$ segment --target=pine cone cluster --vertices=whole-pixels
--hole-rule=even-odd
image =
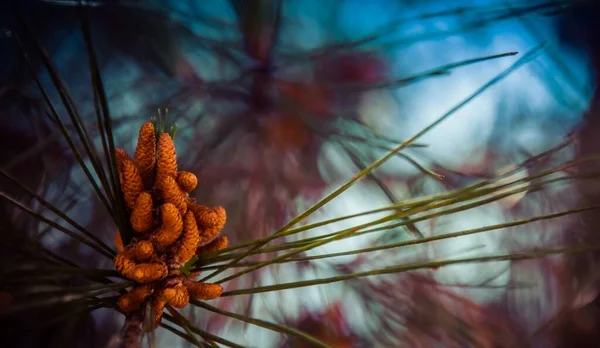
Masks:
[[[141,127],[134,157],[132,160],[123,149],[116,149],[115,157],[117,162],[124,201],[128,209],[130,222],[134,233],[132,241],[127,245],[123,245],[118,230],[115,236],[115,243],[119,252],[114,261],[117,272],[137,283],[129,292],[120,297],[118,305],[123,312],[128,314],[143,310],[149,301],[154,311],[153,326],[145,328],[151,330],[160,323],[164,307],[168,304],[176,308],[182,308],[187,305],[190,299],[208,300],[219,297],[224,289],[218,284],[196,282],[193,277],[199,275],[186,276],[179,271],[180,267],[198,254],[217,251],[227,247],[228,243],[227,237],[217,237],[226,222],[226,213],[222,207],[213,208],[197,204],[188,194],[197,187],[198,180],[192,172],[178,171],[175,145],[170,135],[165,132],[157,134],[153,123],[147,122]]]

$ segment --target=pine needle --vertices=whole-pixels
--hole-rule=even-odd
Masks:
[[[331,346],[321,341],[314,337],[296,329],[266,321],[242,315],[220,309],[201,301],[194,300],[190,300],[190,303],[194,305],[205,309],[209,311],[233,318],[254,325],[261,327],[283,334],[294,336],[303,340],[316,346],[327,348],[332,348]]]
[[[495,77],[478,89],[471,95],[451,109],[432,123],[395,148],[360,172],[333,192],[322,199],[310,208],[293,219],[273,234],[265,241],[257,244],[243,254],[239,257],[231,261],[228,267],[232,267],[239,261],[254,251],[266,244],[271,240],[281,237],[284,232],[316,211],[331,201],[349,188],[358,181],[379,167],[397,153],[450,117],[457,111],[466,105],[488,89],[537,56],[541,51],[545,44],[541,44],[530,51],[510,67]],[[224,271],[227,267],[223,267],[203,278],[202,281],[205,281]]]
[[[237,348],[246,348],[243,346],[235,343],[208,332],[200,329],[190,324],[185,317],[179,317],[187,323],[190,330],[196,334],[208,340],[214,341],[228,347]],[[176,319],[168,313],[164,313],[163,318],[173,323],[177,323]]]
[[[311,286],[326,284],[364,277],[395,273],[400,273],[415,270],[429,268],[435,268],[449,265],[475,263],[481,263],[501,261],[514,261],[536,259],[554,255],[566,255],[592,252],[596,252],[600,250],[600,245],[594,245],[590,246],[585,246],[551,249],[530,252],[512,253],[478,257],[435,261],[409,263],[402,265],[393,266],[367,271],[320,279],[279,284],[253,288],[228,291],[223,293],[222,297],[248,294],[252,294],[290,289]]]

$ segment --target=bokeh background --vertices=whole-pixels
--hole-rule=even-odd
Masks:
[[[132,152],[141,123],[161,112],[178,125],[176,140],[181,167],[198,175],[200,183],[194,197],[204,204],[225,206],[229,216],[225,232],[233,244],[268,235],[403,140],[412,136],[537,46],[545,44],[542,54],[456,112],[452,117],[418,140],[406,153],[410,158],[396,157],[308,219],[316,221],[383,207],[394,201],[447,191],[498,173],[573,136],[576,141],[555,154],[550,161],[568,160],[598,152],[598,45],[596,21],[600,7],[592,2],[576,1],[309,0],[207,1],[88,1],[93,32],[116,132],[116,143]],[[439,269],[373,277],[301,289],[219,299],[214,306],[298,327],[338,347],[593,347],[600,343],[597,255],[589,253],[582,256],[557,256],[538,260],[449,266]],[[3,3],[0,25],[0,132],[2,168],[39,191],[108,243],[115,231],[57,130],[44,115],[44,104],[17,47],[14,10],[18,6],[67,83],[93,134],[97,133],[84,42],[80,34],[77,1],[24,1]],[[404,262],[597,242],[597,213],[591,212],[465,237],[399,249],[271,266],[226,284],[231,289],[331,276]],[[305,257],[480,227],[599,203],[600,185],[587,181],[580,184],[559,186],[533,194],[514,195],[494,203],[398,229],[339,241],[307,252]],[[106,347],[119,331],[123,318],[109,310],[99,310],[10,341],[14,347]],[[19,258],[7,245],[36,237],[45,245],[88,267],[110,268],[110,261],[97,259],[90,251],[2,206],[3,264]],[[270,331],[206,312],[187,310],[194,323],[244,345],[255,347],[300,347],[305,345]],[[308,231],[295,238],[323,235],[373,219],[365,216]],[[435,71],[447,64],[509,52],[518,54],[441,71]],[[51,312],[5,325],[6,330],[47,320],[59,314]],[[178,338],[163,330],[157,337],[159,346],[184,346]],[[39,59],[33,61],[43,84],[52,84]],[[540,168],[531,166],[514,175],[530,175]],[[9,183],[2,182],[2,190],[19,196]],[[425,78],[409,78],[433,70]]]

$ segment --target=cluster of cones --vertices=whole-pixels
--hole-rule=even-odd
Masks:
[[[175,145],[170,135],[165,132],[156,133],[154,123],[146,122],[140,129],[134,159],[130,158],[123,149],[116,149],[116,157],[124,200],[129,212],[129,216],[134,235],[130,243],[124,246],[118,231],[115,237],[115,243],[119,252],[114,261],[117,271],[127,278],[136,282],[135,286],[118,300],[118,307],[126,314],[142,313],[150,302],[154,315],[150,322],[154,324],[145,327],[149,332],[160,323],[164,307],[168,304],[176,308],[182,308],[187,305],[190,299],[207,300],[219,297],[224,289],[218,284],[202,283],[194,280],[199,274],[184,275],[179,269],[196,255],[220,250],[228,246],[227,237],[217,237],[226,222],[225,210],[220,207],[212,208],[196,204],[189,196],[189,192],[195,189],[197,182],[196,176],[190,172],[178,171]]]

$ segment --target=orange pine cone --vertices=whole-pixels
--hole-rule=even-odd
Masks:
[[[138,140],[134,157],[134,161],[138,169],[146,187],[151,187],[153,182],[153,174],[156,162],[156,139],[154,125],[150,122],[145,122],[140,129]]]
[[[129,313],[134,311],[140,308],[140,307],[146,300],[151,294],[152,290],[150,286],[146,285],[142,285],[133,288],[132,290],[125,294],[120,297],[118,301],[118,307],[125,313]]]
[[[143,240],[136,243],[133,248],[134,254],[137,261],[144,261],[150,259],[154,254],[154,249],[153,245],[150,241],[144,240]]]
[[[187,212],[184,218],[183,236],[179,242],[176,246],[173,257],[175,265],[180,265],[184,264],[192,258],[195,254],[199,241],[199,236],[198,229],[196,221],[192,212]]]
[[[218,207],[213,208],[189,202],[188,205],[189,209],[193,211],[196,220],[198,225],[200,239],[199,240],[199,244],[205,243],[211,240],[220,233],[226,222],[226,212],[224,208]]]
[[[187,210],[188,205],[187,202],[187,195],[179,186],[173,177],[167,176],[163,176],[157,183],[158,187],[158,191],[161,197],[165,202],[174,204],[183,216]]]
[[[215,207],[213,208],[201,205],[193,204],[189,204],[190,209],[193,211],[194,215],[199,226],[204,227],[215,227],[219,229],[219,230],[223,228],[226,222],[226,218],[227,218],[225,209],[221,207]]]
[[[153,296],[151,302],[153,313],[153,318],[147,318],[144,323],[144,331],[149,332],[153,331],[157,327],[159,326],[161,322],[164,309],[166,302],[162,297],[157,296]]]
[[[128,159],[122,160],[122,166],[120,167],[121,181],[121,186],[123,193],[124,199],[126,204],[129,209],[133,209],[135,205],[137,199],[139,195],[143,192],[144,188],[143,184],[142,179],[133,162]]]
[[[128,276],[125,274],[131,273],[135,269],[136,265],[134,261],[134,257],[133,253],[129,250],[124,250],[117,255],[114,260],[115,267],[118,272],[123,275]]]
[[[199,244],[197,245],[201,245],[208,242],[212,240],[221,232],[221,228],[216,227],[208,228],[203,227],[199,227]]]
[[[120,233],[117,229],[115,236],[114,237],[114,243],[115,247],[120,254],[124,249],[124,246],[121,237]]]
[[[186,306],[189,302],[189,295],[187,289],[182,285],[178,285],[173,287],[162,288],[158,293],[158,295],[165,299],[168,304],[176,308],[182,308]]]
[[[158,150],[156,168],[156,175],[157,181],[167,176],[173,177],[173,178],[177,176],[177,157],[175,148],[175,144],[168,133],[161,133],[158,144]]]
[[[157,263],[144,263],[142,264],[138,264],[130,275],[123,274],[130,279],[135,281],[139,283],[147,283],[161,279],[167,276],[168,272],[168,269],[165,265]]]
[[[138,197],[135,205],[132,211],[130,218],[130,222],[134,231],[139,233],[143,233],[151,229],[154,223],[153,214],[153,205],[152,196],[146,192],[142,192]]]
[[[228,238],[225,236],[220,236],[215,239],[209,243],[200,247],[196,250],[196,255],[210,253],[218,251],[224,249],[228,246]]]
[[[190,297],[199,300],[209,300],[217,298],[222,294],[223,290],[222,286],[220,284],[204,283],[194,281],[187,279],[184,280],[184,285],[187,289]]]
[[[153,242],[160,246],[168,246],[175,242],[180,236],[182,232],[184,224],[180,214],[176,206],[170,203],[167,203],[161,206],[161,227],[153,234],[151,238]]]
[[[129,156],[124,149],[120,148],[115,148],[115,158],[117,165],[119,168],[122,167],[122,163],[126,160],[131,160]]]
[[[167,274],[168,270],[166,266],[158,263],[144,263],[138,264],[134,261],[135,255],[131,249],[126,249],[115,257],[114,263],[117,271],[124,276],[139,283],[147,283],[164,278]]]
[[[184,171],[180,171],[177,176],[177,182],[179,186],[180,186],[182,190],[188,193],[192,191],[197,187],[198,181],[197,177],[193,173]]]

